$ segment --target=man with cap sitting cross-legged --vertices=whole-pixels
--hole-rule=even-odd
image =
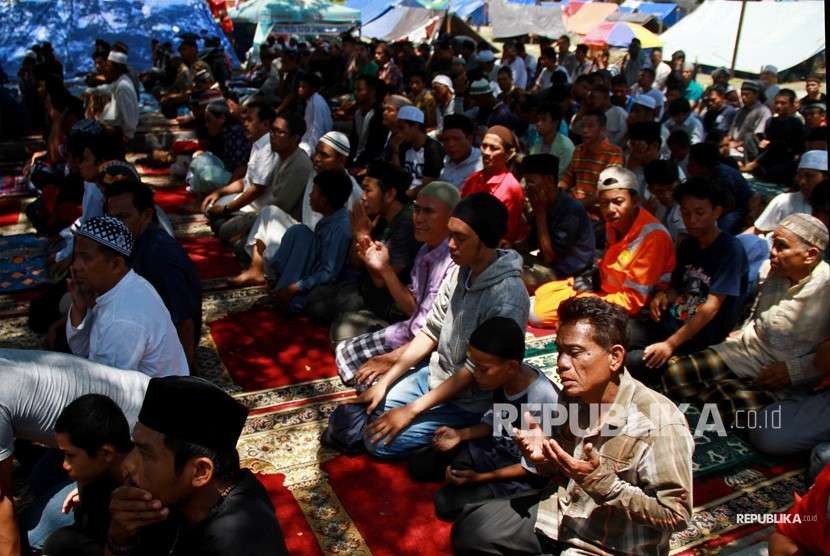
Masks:
[[[118,219],[108,216],[101,216],[86,220],[77,232],[68,285],[72,303],[66,323],[67,340],[73,353],[99,363],[122,369],[137,370],[151,376],[188,375],[187,359],[168,311],[159,295],[150,283],[130,269],[128,261],[133,248],[133,238],[128,228]]]
[[[164,377],[150,380],[133,434],[135,447],[124,460],[125,485],[113,491],[110,504],[111,522],[107,542],[107,554],[111,556],[130,555],[215,556],[279,556],[288,554],[280,528],[267,492],[248,469],[241,469],[236,445],[248,413],[247,409],[216,386],[196,377]]]

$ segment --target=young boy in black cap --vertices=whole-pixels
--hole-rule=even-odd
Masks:
[[[125,461],[126,485],[113,492],[111,503],[111,522],[107,543],[108,554],[114,555],[168,554],[174,556],[284,555],[288,553],[267,492],[249,470],[241,470],[236,445],[247,416],[247,409],[217,387],[202,379],[191,377],[166,377],[150,381],[133,435],[135,447]]]
[[[43,553],[51,556],[72,555],[103,555],[110,521],[109,507],[112,491],[123,483],[122,462],[132,448],[129,425],[122,411],[112,399],[99,394],[87,394],[68,404],[55,423],[56,442],[64,455],[64,466],[70,478],[77,483],[77,488],[67,499],[63,509],[66,514],[74,508],[74,524],[57,530],[49,536],[43,548]]]
[[[468,355],[469,367],[479,388],[486,391],[493,391],[493,407],[484,414],[480,423],[464,428],[439,427],[435,432],[431,448],[412,457],[409,462],[410,475],[417,480],[446,480],[447,484],[435,494],[435,507],[438,518],[452,520],[460,513],[465,504],[513,495],[538,486],[537,476],[527,470],[531,463],[523,461],[517,446],[509,436],[510,424],[516,422],[532,404],[555,404],[559,397],[558,390],[550,380],[537,369],[522,363],[525,351],[524,331],[510,318],[494,317],[481,324],[470,337]]]

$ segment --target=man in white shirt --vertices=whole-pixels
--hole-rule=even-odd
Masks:
[[[317,145],[321,137],[331,130],[333,126],[331,111],[325,99],[317,92],[323,83],[321,77],[315,73],[307,73],[300,79],[298,93],[306,103],[305,112],[306,131],[301,140],[300,147],[309,157],[313,156]]]
[[[186,357],[169,312],[153,286],[130,269],[127,261],[132,252],[133,240],[128,228],[118,219],[106,215],[87,220],[76,233],[75,250],[67,284],[72,302],[66,324],[67,341],[73,353],[99,363],[122,369],[137,370],[150,376],[189,375]]]
[[[516,47],[514,43],[506,43],[504,49],[502,62],[502,66],[510,67],[512,74],[514,86],[520,89],[526,88],[528,78],[526,65],[523,59],[518,56]]]
[[[671,67],[665,62],[663,60],[663,55],[662,48],[658,47],[651,50],[651,63],[655,73],[654,84],[655,87],[662,92],[665,91],[666,86],[666,82],[672,71]]]
[[[798,191],[780,193],[769,202],[761,214],[747,231],[753,233],[764,236],[771,242],[771,232],[788,216],[795,213],[812,214],[811,197],[813,191],[818,184],[827,179],[828,167],[827,151],[813,150],[805,153],[801,156],[795,181],[799,187]]]
[[[105,74],[110,83],[108,90],[111,97],[109,102],[105,106],[99,118],[101,122],[114,127],[120,128],[126,138],[130,140],[134,137],[139,115],[138,110],[138,100],[135,88],[131,79],[127,65],[127,54],[113,50],[109,53],[107,63],[105,67]]]
[[[588,100],[589,105],[595,110],[601,111],[605,114],[607,123],[606,127],[608,139],[614,144],[621,147],[625,146],[625,139],[627,131],[627,124],[628,114],[624,108],[612,104],[610,98],[610,89],[603,83],[598,83],[593,85]]]
[[[462,185],[471,174],[483,169],[483,165],[480,150],[473,145],[475,128],[473,122],[467,117],[461,114],[454,114],[445,118],[443,131],[440,137],[445,154],[444,163],[439,179],[451,183],[460,190]]]
[[[692,110],[689,102],[685,97],[672,100],[667,109],[668,117],[664,124],[669,132],[679,129],[683,129],[689,136],[692,146],[703,141],[705,134],[702,122]]]
[[[651,97],[655,100],[656,118],[661,118],[664,104],[664,94],[654,86],[655,80],[655,73],[653,69],[647,67],[641,69],[639,78],[637,82],[631,90],[631,96],[644,95]]]
[[[439,134],[442,131],[445,117],[454,113],[455,103],[455,92],[451,78],[446,75],[440,74],[434,77],[432,81],[432,91],[436,104],[436,129]]]
[[[242,179],[236,180],[208,195],[202,203],[202,210],[212,219],[216,221],[219,235],[232,240],[232,236],[246,232],[261,209],[268,204],[269,195],[267,195],[268,177],[280,158],[272,148],[270,140],[270,130],[276,115],[273,109],[263,101],[253,101],[246,106],[244,125],[248,137],[253,143],[245,174]],[[226,215],[238,213],[230,218]],[[239,232],[236,228],[244,230]]]

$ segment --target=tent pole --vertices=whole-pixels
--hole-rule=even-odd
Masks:
[[[731,64],[730,70],[730,74],[734,76],[734,73],[737,57],[740,39],[741,35],[745,12],[747,0],[742,0],[737,32],[736,37]]]

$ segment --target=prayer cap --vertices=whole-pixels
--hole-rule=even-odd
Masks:
[[[454,93],[454,89],[452,81],[448,76],[441,74],[434,76],[431,84],[439,84],[447,87],[450,91]]]
[[[127,64],[128,58],[127,54],[113,50],[111,50],[108,55],[108,60],[114,63],[125,65]]]
[[[823,113],[826,113],[826,107],[825,103],[818,101],[814,101],[816,102],[811,102],[803,106],[802,110],[805,113],[812,111],[817,110]]]
[[[86,220],[74,234],[86,237],[127,257],[131,255],[133,244],[133,239],[128,227],[118,219],[110,216],[99,216]]]
[[[403,120],[417,123],[424,124],[424,115],[422,111],[415,106],[407,105],[400,108],[397,116],[398,120]]]
[[[761,93],[761,87],[759,83],[755,81],[749,80],[745,80],[741,85],[741,90],[748,90],[753,91],[757,93]]]
[[[488,50],[483,50],[478,52],[476,56],[477,61],[481,63],[487,63],[496,61],[495,55],[492,51]]]
[[[824,172],[828,172],[828,155],[827,151],[821,150],[812,150],[803,154],[799,162],[798,169],[810,169]]]
[[[234,450],[248,414],[248,410],[224,391],[203,379],[190,376],[169,376],[150,379],[138,419],[140,423],[158,432],[176,439],[217,451]]]
[[[652,110],[656,109],[657,105],[656,99],[649,95],[640,94],[633,97],[633,104],[642,106]]]
[[[231,114],[230,109],[226,101],[223,99],[221,100],[214,100],[208,104],[206,110],[210,112],[214,115],[220,115],[227,116]]]
[[[504,204],[491,194],[480,191],[462,199],[454,209],[452,216],[465,222],[477,235],[484,245],[490,248],[496,248],[507,230],[508,212]]]
[[[828,244],[828,230],[824,223],[817,218],[804,213],[795,213],[786,217],[779,225],[779,227],[788,230],[804,242],[824,252]]]
[[[505,148],[510,149],[515,148],[517,142],[513,133],[511,130],[504,126],[496,125],[487,129],[485,135],[492,134],[498,136]]]
[[[468,95],[483,95],[488,94],[492,95],[492,87],[490,83],[487,79],[482,79],[484,78],[473,81],[468,90]]]
[[[411,106],[412,104],[410,100],[406,97],[401,95],[390,95],[385,99],[384,103],[388,104],[400,109],[405,106]]]
[[[503,359],[516,361],[520,363],[523,361],[525,352],[525,338],[524,331],[513,319],[506,317],[493,317],[480,324],[471,335],[469,341],[469,346],[490,355]]]
[[[524,157],[521,168],[524,175],[531,174],[537,174],[554,177],[557,177],[559,172],[559,159],[555,155],[543,153],[545,154],[538,154],[528,155]]]
[[[598,180],[597,192],[616,189],[627,189],[639,192],[640,188],[637,182],[635,174],[622,166],[615,165],[607,168],[600,173]]]
[[[456,207],[460,199],[460,193],[457,187],[450,182],[435,180],[424,186],[418,194],[418,197],[432,198],[444,203],[452,210]]]
[[[350,152],[350,142],[348,138],[343,132],[331,131],[324,135],[319,141],[329,146],[339,153],[345,156],[349,156]]]
[[[761,74],[765,74],[765,73],[778,75],[778,70],[776,66],[772,65],[764,65],[761,69]]]

